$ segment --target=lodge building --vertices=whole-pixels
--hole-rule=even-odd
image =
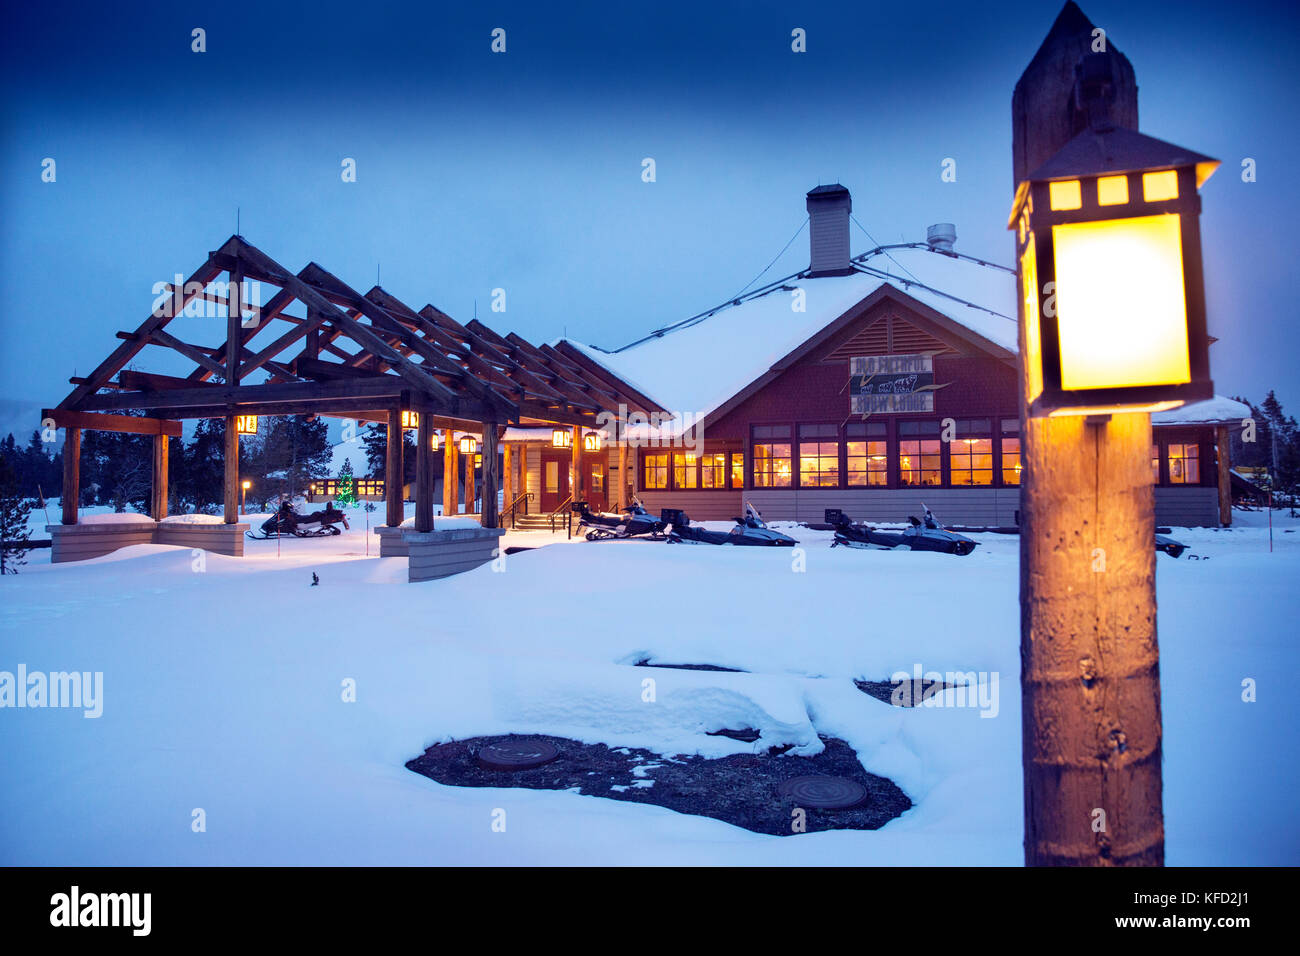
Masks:
[[[903,521],[926,505],[950,525],[1005,526],[1016,523],[1021,478],[1015,273],[956,252],[952,226],[932,226],[927,241],[882,248],[851,258],[849,246],[850,193],[838,183],[808,192],[810,268],[612,351],[564,340],[556,348],[594,374],[607,375],[676,415],[665,425],[632,430],[626,474],[615,451],[588,457],[597,472],[584,483],[593,507],[607,504],[607,489],[622,479],[652,512],[672,506],[699,520],[733,518],[749,500],[770,520],[821,521],[825,508],[836,507],[863,521]],[[1220,398],[1153,415],[1152,471],[1158,524],[1213,525],[1229,523],[1227,431],[1250,413],[1241,403]],[[524,447],[541,446],[525,463],[527,487],[538,492],[542,509],[565,498],[567,452],[550,453],[548,434],[515,433]]]

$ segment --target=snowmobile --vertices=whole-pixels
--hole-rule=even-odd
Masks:
[[[663,540],[665,524],[648,513],[638,498],[634,497],[622,514],[610,513],[594,513],[589,510],[585,501],[580,503],[579,529],[587,529],[585,536],[588,541],[627,538],[645,536],[651,540]]]
[[[842,545],[856,548],[925,551],[932,551],[962,556],[970,554],[977,546],[977,542],[960,534],[944,529],[929,509],[924,507],[924,520],[913,516],[909,518],[910,526],[900,532],[885,532],[855,522],[840,509],[825,509],[825,522],[835,529],[835,537],[831,547]]]
[[[285,500],[276,512],[261,525],[261,534],[254,534],[251,530],[244,533],[247,537],[257,540],[288,536],[303,537],[312,537],[342,534],[337,525],[340,521],[345,529],[350,527],[343,511],[334,507],[333,502],[328,502],[324,509],[304,515],[294,511],[289,502]]]
[[[1155,549],[1159,552],[1163,552],[1176,559],[1186,550],[1187,546],[1167,536],[1157,533],[1155,536]]]
[[[792,547],[799,542],[785,534],[769,529],[763,521],[761,515],[751,504],[747,503],[744,517],[735,518],[736,525],[729,532],[711,531],[690,523],[690,519],[680,509],[662,509],[661,519],[669,529],[667,535],[668,543],[683,543],[746,546]]]

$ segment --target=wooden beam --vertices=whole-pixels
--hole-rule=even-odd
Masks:
[[[506,442],[503,449],[503,475],[502,479],[503,491],[503,509],[509,509],[514,496],[514,490],[513,473],[514,465],[512,452],[514,443]]]
[[[49,418],[55,422],[55,427],[62,427],[147,435],[166,435],[178,438],[182,433],[182,423],[159,418],[106,414],[96,414],[58,409],[42,409],[42,420]]]
[[[482,491],[481,526],[485,528],[495,528],[499,525],[498,486],[498,430],[494,422],[485,422],[483,428],[482,467]]]
[[[74,426],[65,426],[65,440],[62,451],[63,457],[62,525],[76,525],[78,520],[80,464],[81,432],[79,428]]]
[[[208,350],[182,341],[161,329],[157,329],[147,336],[147,344],[154,344],[170,348],[182,354],[210,372],[224,376],[225,370],[223,366],[208,355]],[[135,337],[136,333],[117,332],[118,337],[130,340]]]
[[[584,492],[583,457],[583,442],[582,427],[573,425],[572,431],[571,454],[572,475],[571,486],[572,500],[576,502],[586,500]]]
[[[433,468],[431,444],[434,431],[430,416],[421,415],[418,422],[416,448],[416,498],[415,531],[426,532],[433,530]]]
[[[222,271],[210,259],[186,281],[183,288],[198,289],[188,296],[184,291],[174,295],[169,306],[150,314],[149,318],[138,328],[133,339],[123,343],[88,376],[84,384],[80,385],[60,403],[59,408],[63,409],[75,407],[82,401],[93,394],[105,383],[124,367],[147,343],[150,334],[166,325],[172,317],[182,311],[191,298]]]
[[[151,506],[150,515],[157,521],[167,516],[168,504],[169,437],[163,433],[153,437],[152,485]]]
[[[229,273],[229,295],[224,379],[228,385],[237,385],[239,381],[239,355],[241,346],[242,320],[242,268],[237,264]]]
[[[204,384],[199,380],[125,369],[118,374],[118,383],[124,390],[134,390],[155,391],[180,388],[188,389]],[[217,387],[214,383],[207,387]]]
[[[450,428],[445,428],[443,433],[444,453],[444,471],[443,512],[444,516],[448,516],[458,514],[459,510],[458,476],[454,430]]]
[[[220,404],[238,405],[260,403],[321,401],[329,399],[347,399],[356,407],[370,404],[367,399],[400,396],[404,383],[395,376],[374,376],[368,381],[350,381],[338,384],[310,382],[234,386],[197,383],[193,388],[144,392],[120,392],[113,394],[92,396],[81,404],[85,410],[106,410],[198,407]]]
[[[404,519],[403,496],[403,433],[401,427],[401,411],[396,407],[389,411],[387,427],[385,485],[387,510],[386,521],[388,527],[395,528],[399,527]]]
[[[1230,445],[1229,426],[1219,424],[1216,428],[1216,448],[1218,493],[1220,520],[1222,527],[1230,527],[1232,520],[1232,507],[1230,465]]]
[[[618,463],[619,477],[617,482],[616,499],[614,506],[614,511],[620,511],[625,505],[630,504],[628,497],[628,445],[626,441],[618,442]]]
[[[238,522],[239,451],[239,436],[236,430],[235,416],[229,414],[225,420],[224,453],[224,524],[234,524]]]

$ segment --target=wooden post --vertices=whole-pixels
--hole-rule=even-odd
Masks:
[[[239,481],[239,437],[236,427],[236,416],[228,414],[225,419],[224,454],[224,524],[234,524],[238,522]]]
[[[584,500],[583,463],[582,430],[581,426],[573,426],[572,431],[571,458],[571,476],[570,489],[573,502]]]
[[[167,517],[168,501],[169,436],[163,434],[153,436],[152,488],[151,515],[156,521]]]
[[[1217,473],[1220,520],[1223,527],[1230,527],[1232,519],[1230,444],[1229,429],[1227,425],[1220,425],[1216,427]]]
[[[499,525],[498,486],[498,428],[494,422],[485,422],[483,428],[482,463],[482,490],[481,525],[485,528],[495,528]]]
[[[614,506],[614,511],[621,511],[626,505],[630,504],[629,496],[628,465],[628,447],[626,441],[618,443],[618,465],[619,477],[617,485],[617,499]]]
[[[228,292],[228,315],[225,363],[227,384],[233,386],[238,385],[239,356],[242,339],[242,277],[241,270],[237,267],[230,272],[230,280]]]
[[[81,436],[81,428],[67,427],[65,431],[65,439],[63,453],[62,525],[76,525],[78,518],[80,462]]]
[[[527,478],[528,474],[528,445],[522,442],[517,444],[517,454],[519,474],[519,479],[516,492],[516,496],[526,493],[528,490]],[[524,508],[528,507],[526,502]]]
[[[1162,865],[1164,858],[1161,776],[1162,742],[1155,593],[1154,496],[1150,473],[1151,424],[1148,413],[1115,414],[1096,421],[1080,417],[1030,418],[1024,401],[1027,376],[1021,362],[1022,473],[1020,555],[1022,741],[1026,865]],[[1019,181],[1073,137],[1069,121],[1075,63],[1090,50],[1092,26],[1071,3],[1018,83],[1013,101],[1015,179]],[[1112,118],[1120,126],[1136,126],[1136,83],[1120,82]],[[1025,354],[1025,315],[1020,315],[1020,351]]]
[[[464,486],[465,514],[473,514],[476,501],[475,458],[475,454],[465,454],[465,475]]]
[[[450,428],[444,429],[444,469],[443,512],[444,516],[451,516],[459,513],[459,493],[458,488],[459,480],[454,429]]]
[[[415,531],[426,532],[433,530],[433,466],[431,445],[433,433],[431,417],[425,410],[419,413],[416,448],[416,498]]]
[[[387,508],[386,519],[387,526],[393,528],[399,527],[404,519],[403,471],[403,432],[401,426],[401,410],[395,407],[388,410],[386,445],[385,486]]]
[[[503,450],[503,508],[509,509],[514,496],[513,467],[514,467],[512,451],[513,443],[505,442]]]

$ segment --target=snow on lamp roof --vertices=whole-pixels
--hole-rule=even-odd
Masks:
[[[959,324],[995,350],[1015,355],[1017,344],[1015,279],[1011,274],[923,249],[895,249],[892,260],[881,255],[868,260],[864,266],[878,273],[791,279],[767,292],[724,305],[699,318],[653,334],[632,345],[611,352],[568,339],[582,353],[664,407],[701,417],[713,412],[791,353],[882,286],[889,286]],[[795,289],[804,290],[803,311],[795,311]]]

